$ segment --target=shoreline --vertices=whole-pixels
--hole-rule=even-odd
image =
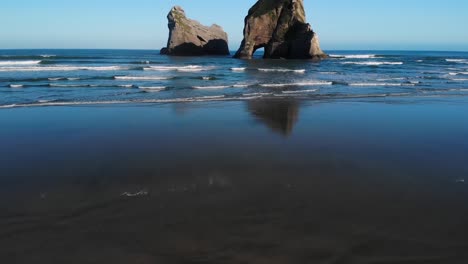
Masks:
[[[156,105],[179,104],[194,103],[199,104],[215,102],[224,102],[228,103],[233,102],[264,101],[284,101],[293,100],[308,103],[361,103],[365,102],[374,103],[386,103],[396,101],[414,103],[424,103],[428,101],[439,101],[442,103],[451,101],[455,102],[468,100],[468,94],[449,94],[441,95],[431,94],[427,95],[395,94],[388,93],[382,94],[342,95],[344,96],[334,95],[333,96],[321,95],[307,96],[302,94],[294,95],[294,93],[279,94],[271,96],[258,95],[252,95],[240,97],[233,97],[222,95],[205,96],[185,98],[163,99],[148,99],[136,100],[114,101],[94,101],[58,102],[45,100],[42,102],[13,104],[7,105],[0,105],[0,110],[24,108],[58,107],[104,107],[108,106],[125,107],[142,107]],[[445,97],[451,99],[450,101],[444,101]],[[460,90],[466,90],[461,87]]]

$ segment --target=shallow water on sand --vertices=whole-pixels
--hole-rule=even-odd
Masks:
[[[468,143],[467,98],[462,96],[421,98],[410,97],[333,100],[259,99],[246,101],[163,104],[141,104],[13,108],[0,110],[0,151],[0,259],[9,263],[423,263],[468,263],[468,205],[467,164]]]
[[[169,57],[159,55],[157,51],[119,50],[1,50],[0,55],[0,108],[36,106],[96,104],[153,103],[204,101],[248,100],[273,97],[317,100],[366,98],[371,97],[416,97],[439,96],[468,96],[468,52],[423,52],[383,51],[379,52],[353,51],[342,51],[330,52],[331,58],[320,63],[312,63],[308,61],[262,60],[236,60],[229,57]]]

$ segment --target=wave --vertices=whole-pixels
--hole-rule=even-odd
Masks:
[[[452,76],[461,75],[468,75],[468,72],[449,72],[451,73],[447,73]]]
[[[290,94],[305,93],[316,92],[319,90],[317,89],[312,89],[308,90],[304,90],[290,91],[282,91],[283,94]]]
[[[468,92],[468,88],[456,88],[452,89],[448,89],[448,91],[457,92]]]
[[[452,62],[459,63],[468,64],[468,60],[466,59],[446,59],[447,62]]]
[[[140,86],[138,88],[145,91],[152,92],[159,92],[164,90],[167,88],[164,86],[150,86],[146,87]]]
[[[32,60],[28,61],[0,61],[0,66],[6,65],[10,66],[11,65],[32,65],[39,64],[42,62],[39,60]]]
[[[229,101],[252,100],[258,99],[265,95],[272,95],[272,93],[254,93],[250,94],[245,94],[242,96],[227,96],[223,95],[180,98],[166,99],[149,99],[125,100],[103,101],[48,101],[44,100],[31,103],[20,103],[16,104],[0,105],[0,109],[20,108],[29,107],[39,107],[62,106],[75,106],[98,105],[130,104],[143,104],[166,103],[204,102],[221,101]],[[417,94],[411,93],[383,93],[381,94],[349,94],[345,95],[337,94],[336,95],[332,94],[313,94],[308,97],[311,99],[319,100],[324,99],[343,99],[376,98],[396,97],[413,96]],[[288,96],[293,96],[293,94],[274,94],[288,99]],[[463,88],[457,90],[455,89],[451,92],[467,92],[468,90]],[[426,97],[422,95],[417,95],[421,97]]]
[[[231,68],[231,71],[236,71],[239,72],[244,71],[248,68],[237,67],[239,68]]]
[[[301,73],[305,73],[306,70],[304,69],[296,69],[298,70],[293,69],[275,68],[259,68],[258,71],[265,72],[290,72]]]
[[[150,76],[114,76],[114,79],[119,80],[167,80],[172,78],[173,77],[168,77]]]
[[[349,64],[357,65],[372,66],[389,65],[402,65],[405,63],[401,62],[383,62],[371,61],[368,61],[364,62],[342,62],[342,64],[344,64],[351,65]]]
[[[394,78],[387,78],[377,79],[377,81],[386,81],[401,80],[405,80],[408,78],[404,77],[396,77]]]
[[[205,76],[200,78],[203,80],[214,80],[217,78],[213,77]]]
[[[117,87],[126,88],[131,88],[136,87],[134,85],[130,84],[127,84],[123,85],[117,85]]]
[[[98,66],[90,67],[68,66],[56,66],[52,67],[48,66],[39,66],[35,67],[2,67],[0,68],[0,72],[17,72],[40,71],[78,71],[82,70],[95,71],[110,71],[129,70],[133,68],[122,66]]]
[[[216,67],[210,66],[188,65],[189,66],[151,66],[144,68],[144,70],[161,71],[170,71],[189,72],[193,72],[206,71],[214,69]]]
[[[191,88],[196,89],[224,89],[234,87],[230,85],[220,85],[218,86],[194,86]]]
[[[91,85],[87,84],[54,84],[52,83],[47,86],[52,87],[91,87]]]
[[[248,84],[235,84],[233,85],[232,86],[232,87],[237,88],[245,88],[251,86]]]
[[[260,96],[271,95],[274,93],[262,93],[258,92],[260,93],[248,93],[242,95],[244,96]]]
[[[468,79],[466,78],[455,78],[457,79],[452,79],[450,80],[457,81],[468,81]]]
[[[12,88],[22,88],[25,86],[21,84],[10,84],[9,87]]]
[[[349,86],[411,86],[415,84],[409,83],[348,83]]]
[[[259,84],[259,86],[264,87],[281,87],[300,86],[307,86],[326,85],[332,85],[333,83],[334,82],[318,81],[314,81],[312,82],[308,82],[290,83],[279,83],[263,84]]]
[[[351,59],[364,59],[381,58],[377,55],[373,54],[358,54],[356,55],[328,55],[332,58],[336,58]]]

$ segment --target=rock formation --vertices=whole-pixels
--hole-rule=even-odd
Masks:
[[[249,59],[257,49],[264,47],[265,51],[264,58],[308,59],[317,59],[326,58],[327,56],[320,48],[318,37],[306,20],[303,0],[259,0],[250,10],[245,20],[244,37],[241,46],[235,56],[236,58]]]
[[[219,25],[213,25],[210,27],[204,26],[197,21],[186,18],[185,12],[181,7],[176,6],[172,8],[167,17],[168,18],[169,36],[167,47],[161,50],[161,54],[185,56],[204,55],[229,55],[228,40],[227,34]]]

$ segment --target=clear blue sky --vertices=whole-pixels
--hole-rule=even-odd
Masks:
[[[256,0],[107,0],[1,0],[0,17],[0,48],[118,48],[141,49],[158,49],[165,45],[168,33],[166,16],[172,5],[181,5],[185,9],[188,16],[205,24],[218,23],[229,33],[231,50],[237,49],[242,38],[243,20],[249,8]],[[462,0],[305,0],[308,19],[318,33],[324,50],[343,49],[398,49],[421,50],[468,50],[468,1]]]

